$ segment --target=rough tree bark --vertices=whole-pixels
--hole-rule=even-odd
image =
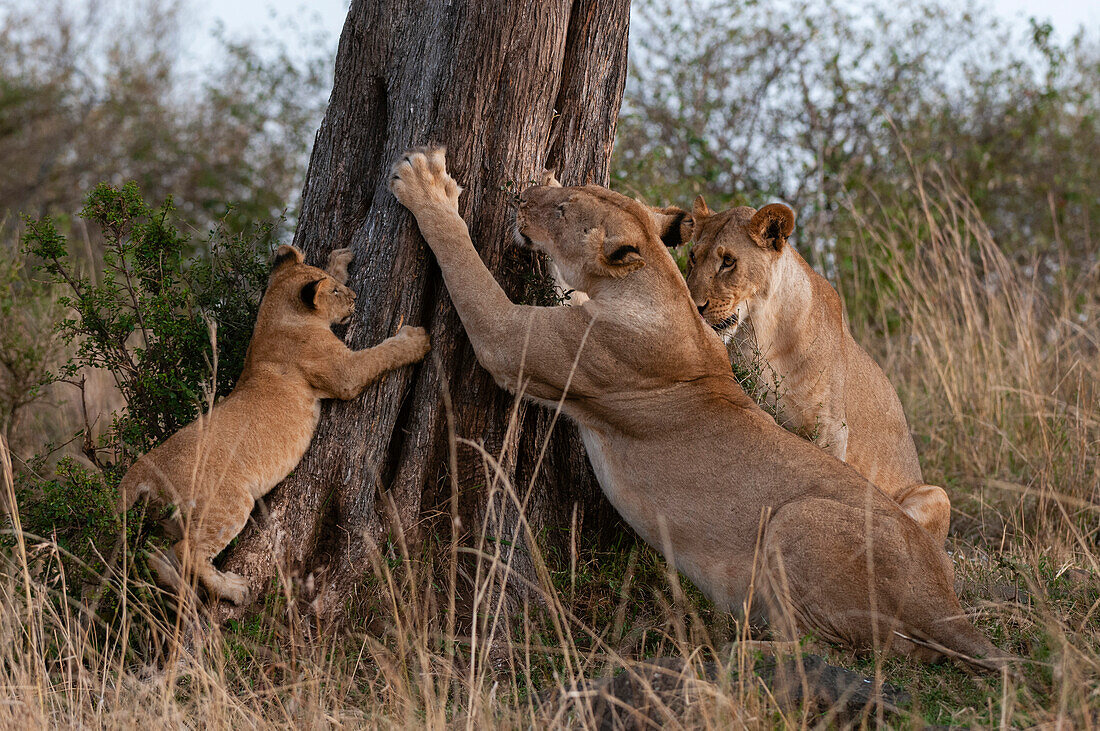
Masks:
[[[519,430],[507,430],[516,399],[498,388],[477,362],[430,254],[412,219],[387,190],[389,168],[409,146],[446,144],[449,170],[465,189],[459,204],[483,259],[515,301],[531,301],[531,274],[538,267],[531,255],[512,246],[510,196],[550,166],[565,184],[605,183],[625,78],[629,0],[467,0],[420,2],[354,0],[341,36],[330,104],[318,134],[305,183],[295,241],[317,265],[335,248],[351,246],[355,253],[350,284],[359,294],[356,317],[345,338],[354,349],[368,346],[395,332],[401,323],[424,325],[431,333],[433,351],[422,365],[393,372],[354,401],[327,405],[314,444],[293,475],[268,496],[265,515],[245,531],[225,567],[249,577],[254,597],[266,589],[280,567],[286,575],[316,575],[325,588],[314,606],[326,617],[336,618],[366,572],[368,553],[393,530],[385,506],[391,503],[406,539],[419,538],[434,511],[447,515],[451,493],[445,389],[449,391],[456,434],[483,443],[490,454],[509,453],[506,471],[520,491],[527,489],[551,417],[546,410],[523,403],[515,414]],[[537,475],[525,515],[536,530],[580,524],[595,528],[612,524],[612,515],[591,473],[574,427],[559,420]],[[475,530],[487,509],[484,468],[474,449],[459,449],[457,477],[459,514],[466,531]]]

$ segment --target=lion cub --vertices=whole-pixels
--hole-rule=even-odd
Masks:
[[[120,483],[120,510],[126,510],[144,493],[155,503],[177,505],[179,517],[172,521],[181,538],[172,548],[172,556],[153,556],[152,564],[161,582],[179,589],[177,566],[191,566],[210,594],[240,604],[247,598],[247,582],[242,576],[216,570],[211,562],[244,527],[256,500],[267,493],[295,468],[310,444],[319,419],[322,398],[352,399],[386,371],[421,360],[429,350],[429,338],[422,328],[406,327],[374,348],[352,352],[330,329],[332,324],[349,322],[354,312],[355,293],[345,285],[351,250],[343,249],[331,253],[327,271],[306,265],[298,248],[280,246],[259,311],[241,376],[231,394],[135,463]]]
[[[744,206],[714,214],[700,195],[692,209],[694,245],[689,255],[688,286],[700,314],[728,343],[732,341],[743,359],[763,357],[783,388],[778,400],[780,423],[803,433],[817,429],[818,440],[828,452],[848,463],[897,502],[904,511],[941,543],[947,536],[951,504],[943,488],[924,484],[916,451],[898,395],[881,369],[850,335],[837,291],[807,264],[787,241],[794,227],[794,213],[784,204],[769,204],[758,211]],[[742,322],[750,326],[739,332]]]

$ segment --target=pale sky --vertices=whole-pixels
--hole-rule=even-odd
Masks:
[[[1049,19],[1063,39],[1071,36],[1078,26],[1084,25],[1094,37],[1100,32],[1100,0],[991,0],[990,5],[1001,15],[1008,18],[1025,19],[1032,16],[1042,19]]]
[[[286,42],[290,49],[301,43],[301,34],[320,31],[328,34],[331,49],[334,56],[341,30],[349,8],[349,0],[220,0],[187,0],[198,21],[191,39],[193,55],[200,61],[210,43],[209,34],[220,20],[230,37],[251,38],[273,37]]]

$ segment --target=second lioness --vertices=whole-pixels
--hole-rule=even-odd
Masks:
[[[732,339],[739,357],[748,360],[762,357],[775,377],[763,379],[778,385],[778,418],[783,425],[802,433],[814,433],[823,448],[849,464],[896,501],[904,511],[941,543],[947,536],[951,503],[942,487],[924,484],[915,446],[899,398],[883,371],[852,337],[844,318],[840,297],[833,287],[807,264],[787,241],[794,227],[794,213],[784,204],[770,204],[758,210],[742,206],[713,214],[700,195],[692,209],[694,245],[690,253],[687,283],[700,314],[729,343]]]

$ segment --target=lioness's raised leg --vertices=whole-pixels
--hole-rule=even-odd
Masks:
[[[467,226],[458,212],[458,199],[461,189],[446,171],[443,148],[410,152],[393,169],[390,186],[398,200],[414,214],[423,237],[437,258],[448,290],[479,360],[501,386],[514,391],[523,387],[530,396],[546,399],[559,399],[568,384],[573,392],[584,392],[588,385],[583,367],[574,371],[573,365],[584,344],[591,323],[588,315],[579,308],[548,308],[514,305],[482,261],[472,243]],[[521,376],[530,380],[523,384],[519,382]]]
[[[950,500],[943,488],[934,485],[921,484],[910,487],[894,497],[901,509],[930,534],[936,541],[939,546],[945,542],[948,533],[950,521]]]

